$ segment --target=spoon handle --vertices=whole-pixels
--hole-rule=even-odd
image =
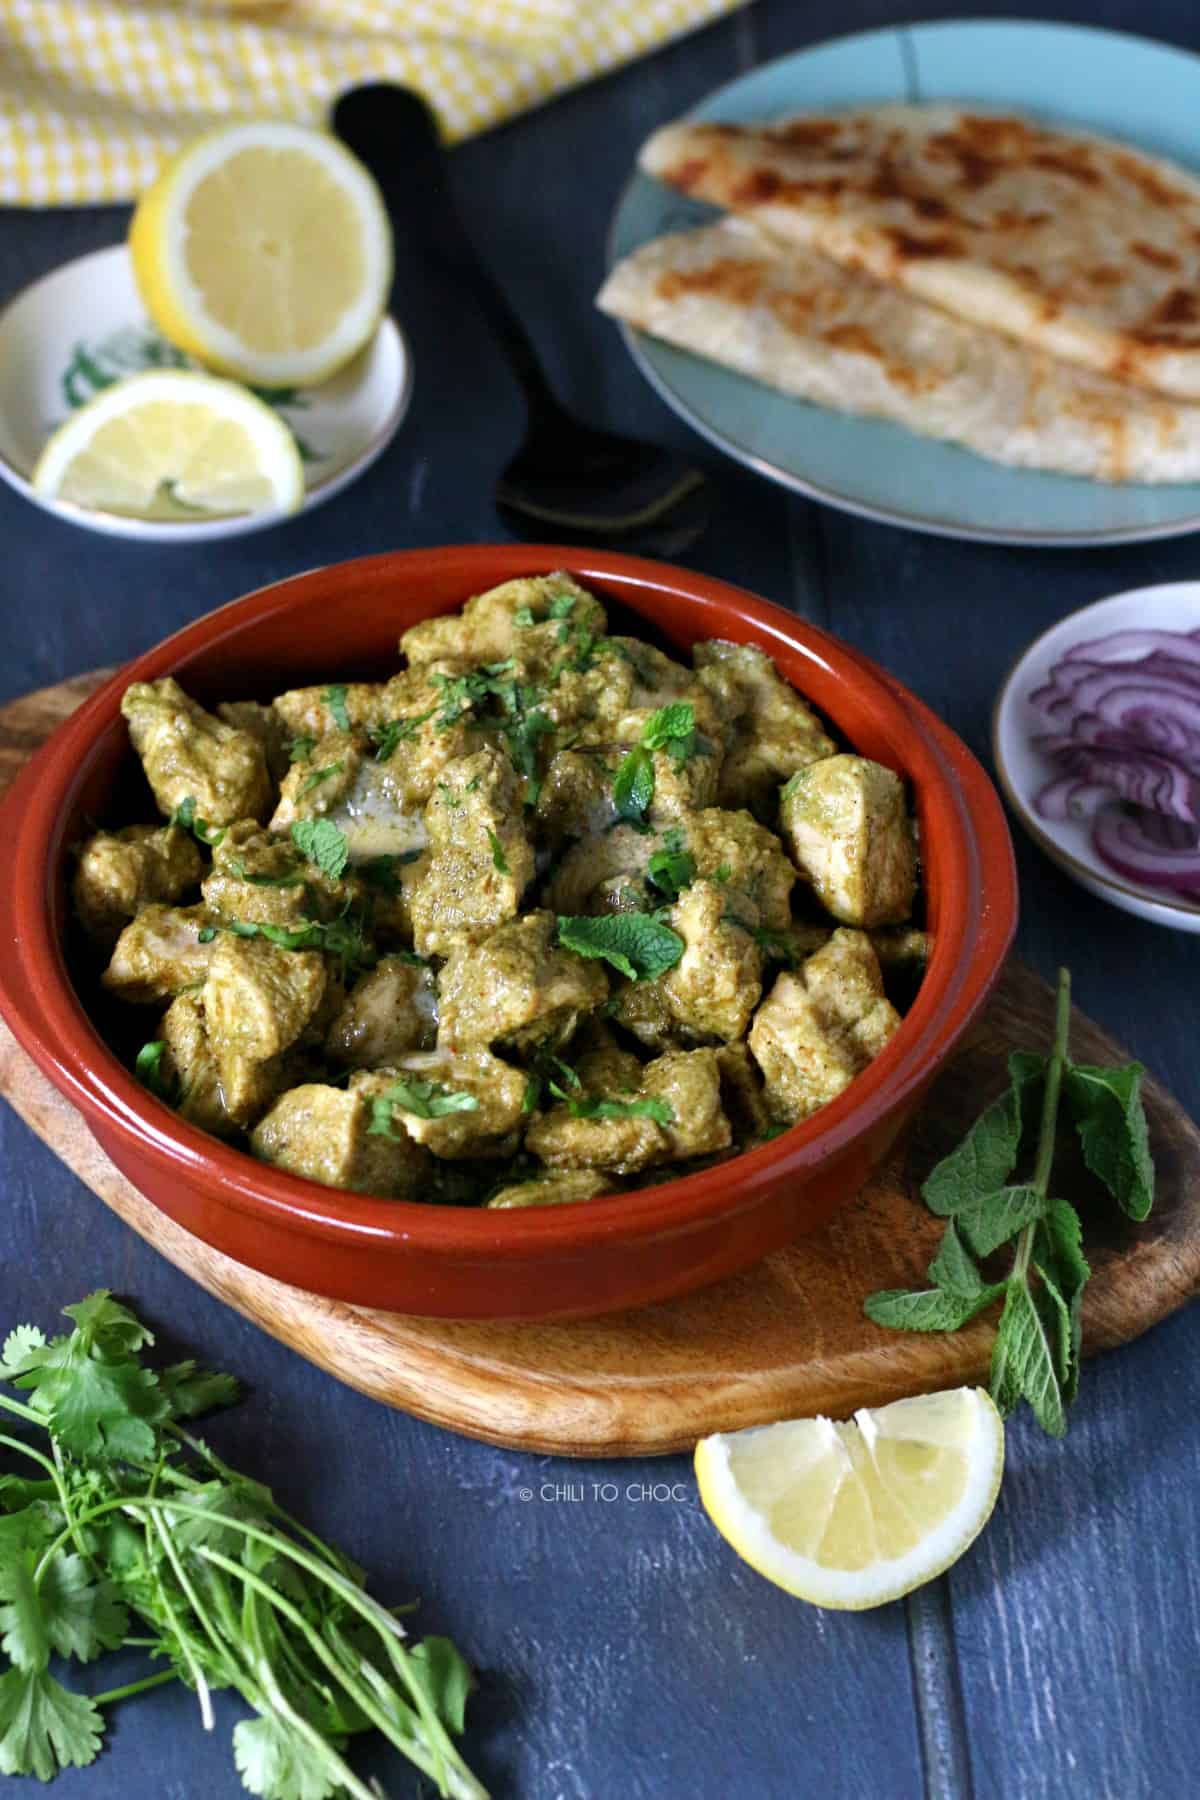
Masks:
[[[471,244],[454,204],[445,153],[434,114],[419,93],[393,84],[379,83],[351,89],[337,101],[333,114],[333,130],[374,175],[394,230],[398,254],[416,238],[430,258],[468,290],[503,347],[531,408],[542,414],[562,413],[522,322]]]

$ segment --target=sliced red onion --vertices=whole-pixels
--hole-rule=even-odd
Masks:
[[[1057,759],[1066,765],[1070,773],[1045,787],[1034,802],[1037,809],[1045,818],[1090,817],[1096,809],[1085,792],[1059,793],[1060,788],[1086,789],[1100,788],[1109,800],[1114,797],[1191,826],[1200,826],[1200,781],[1170,759],[1153,756],[1139,750],[1086,748],[1066,742]],[[1061,812],[1046,809],[1060,806],[1067,808]]]
[[[1180,893],[1192,900],[1200,900],[1200,843],[1184,848],[1168,848],[1149,833],[1142,818],[1113,809],[1097,815],[1093,827],[1093,842],[1100,857],[1119,874],[1144,884]]]
[[[1041,817],[1056,822],[1089,819],[1104,806],[1111,805],[1115,790],[1110,786],[1099,783],[1090,783],[1072,774],[1054,780],[1041,789],[1034,801],[1035,808]]]
[[[1138,660],[1159,652],[1177,660],[1200,664],[1200,630],[1187,634],[1157,629],[1131,629],[1112,633],[1100,638],[1079,643],[1066,652],[1064,660],[1071,663],[1082,660],[1107,663]]]

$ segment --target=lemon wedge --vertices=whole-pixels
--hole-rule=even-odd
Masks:
[[[154,322],[168,339],[212,369],[261,386],[310,385],[325,380],[368,343],[384,311],[392,270],[392,236],[380,194],[370,174],[340,142],[323,131],[282,122],[259,122],[225,126],[192,142],[174,157],[138,203],[128,241],[137,284]]]
[[[837,1423],[823,1417],[790,1421],[701,1439],[694,1458],[702,1504],[720,1533],[744,1559],[769,1580],[798,1597],[827,1608],[861,1611],[900,1597],[944,1571],[967,1549],[989,1519],[999,1491],[1004,1461],[1004,1426],[991,1397],[981,1389],[963,1387],[857,1412],[852,1422]]]
[[[304,497],[303,467],[294,436],[266,403],[234,383],[198,372],[163,370],[132,375],[101,391],[54,432],[42,451],[31,480],[37,494],[87,508],[142,518],[176,519],[296,510]]]

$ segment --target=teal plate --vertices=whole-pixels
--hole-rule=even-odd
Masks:
[[[695,429],[731,456],[785,486],[858,515],[944,536],[1031,545],[1092,546],[1173,536],[1200,529],[1200,486],[1110,485],[1061,475],[1012,469],[884,422],[852,418],[789,397],[625,326],[621,331],[638,366],[668,404]],[[879,30],[835,40],[772,62],[718,91],[693,111],[696,118],[754,122],[793,112],[893,101],[963,100],[1119,138],[1200,172],[1200,57],[1123,33],[1022,21],[956,22]],[[616,209],[609,254],[614,262],[644,242],[716,216],[710,209],[636,173]]]

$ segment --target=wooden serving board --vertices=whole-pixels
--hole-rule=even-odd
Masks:
[[[875,1327],[862,1315],[862,1297],[878,1288],[920,1285],[942,1229],[918,1201],[919,1182],[1004,1082],[1006,1055],[1048,1039],[1052,1016],[1051,992],[1031,971],[1013,960],[972,1040],[937,1083],[915,1129],[863,1192],[825,1229],[731,1279],[679,1300],[586,1321],[544,1324],[448,1322],[373,1311],[319,1298],[236,1263],[167,1219],[114,1169],[75,1112],[43,1078],[0,1024],[0,1093],[101,1199],[175,1265],[279,1339],[350,1385],[413,1414],[497,1445],[580,1457],[660,1454],[689,1448],[701,1434],[819,1411],[843,1417],[857,1407],[979,1379],[986,1373],[993,1326],[981,1322],[948,1337],[897,1334]],[[1200,1133],[1169,1094],[1151,1080],[1146,1093],[1159,1195],[1151,1221],[1135,1228],[1088,1185],[1088,1250],[1095,1271],[1083,1309],[1085,1350],[1092,1353],[1132,1339],[1200,1291]],[[35,747],[104,678],[97,673],[23,698],[0,711],[0,789]],[[1074,1014],[1072,1051],[1087,1061],[1125,1060],[1125,1053],[1085,1017]]]

